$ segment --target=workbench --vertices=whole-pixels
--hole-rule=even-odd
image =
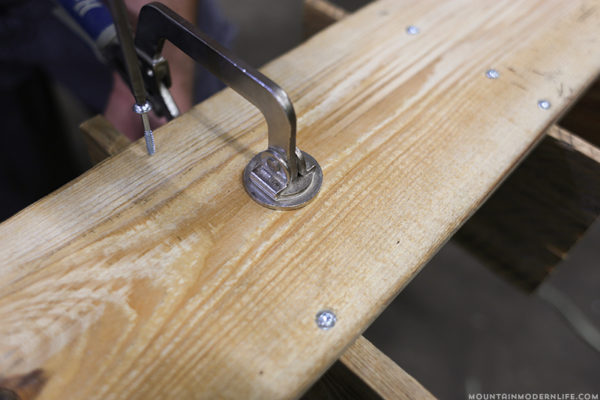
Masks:
[[[325,178],[319,195],[306,208],[277,212],[257,205],[244,191],[241,178],[246,163],[266,146],[266,125],[259,111],[230,89],[224,90],[156,131],[157,154],[148,156],[140,140],[0,225],[0,384],[28,399],[293,398],[301,396],[340,357],[447,240],[465,223],[544,137],[549,127],[556,137],[572,134],[552,125],[600,74],[600,0],[435,1],[380,0],[341,20],[263,68],[262,72],[283,87],[292,98],[298,118],[298,146],[319,161]],[[335,314],[335,324],[323,330],[315,321],[322,310]],[[598,149],[586,142],[577,146],[593,159]],[[430,395],[416,383],[412,398]]]

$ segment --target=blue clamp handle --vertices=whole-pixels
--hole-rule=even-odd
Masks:
[[[81,27],[101,49],[114,37],[115,31],[112,17],[107,7],[99,0],[56,0]]]

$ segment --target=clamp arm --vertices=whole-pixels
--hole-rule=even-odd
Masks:
[[[296,116],[292,103],[287,94],[281,87],[234,55],[190,23],[160,3],[151,3],[142,8],[139,17],[135,39],[135,46],[141,58],[143,73],[149,76],[153,74],[153,66],[162,61],[161,53],[165,39],[171,42],[253,104],[263,113],[268,126],[268,150],[260,153],[252,159],[244,174],[244,184],[251,197],[259,203],[268,207],[282,209],[298,208],[304,205],[318,193],[322,180],[322,173],[318,164],[312,157],[296,148]]]

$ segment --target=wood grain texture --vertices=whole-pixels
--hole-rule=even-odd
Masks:
[[[547,132],[547,134],[556,140],[561,146],[576,152],[597,163],[600,163],[600,149],[599,147],[564,129],[554,124]]]
[[[382,400],[381,396],[361,379],[348,368],[345,364],[338,360],[319,378],[301,398],[301,400],[342,400],[349,399],[372,400]]]
[[[339,360],[363,381],[365,382],[384,399],[394,399],[403,400],[418,399],[423,400],[436,398],[430,393],[418,382],[372,344],[368,340],[361,336],[353,343]]]
[[[46,379],[38,399],[185,398],[286,398],[299,396],[335,361],[539,140],[544,130],[600,71],[600,2],[596,0],[561,1],[523,0],[506,3],[461,0],[452,2],[384,0],[360,10],[264,68],[265,73],[289,92],[299,117],[298,146],[318,159],[326,177],[320,194],[308,207],[292,212],[271,211],[252,202],[241,185],[241,172],[252,155],[266,147],[266,126],[257,110],[227,89],[156,132],[158,153],[149,158],[141,141],[0,225],[0,376],[7,379],[40,370]],[[315,314],[324,307],[334,310],[339,318],[334,330],[320,331],[314,323]],[[500,80],[488,80],[483,73],[492,65],[501,72]],[[421,35],[407,36],[404,28],[412,23],[421,27]],[[536,104],[541,96],[553,102],[551,110],[540,110]]]
[[[418,382],[361,335],[345,352],[342,356],[309,390],[301,399],[306,400],[384,399],[394,400],[418,400],[435,399],[435,397],[424,388]]]
[[[130,143],[129,139],[120,132],[105,118],[99,115],[92,118],[86,121],[80,126],[92,164],[96,164],[108,157],[115,155],[125,149]]]
[[[554,126],[548,130],[548,135],[490,198],[458,232],[455,236],[456,240],[485,264],[520,287],[528,291],[534,290],[567,255],[569,251],[597,219],[600,214],[600,150],[569,132]]]
[[[303,397],[303,399],[357,398],[364,399],[368,398],[403,399],[421,399],[434,398],[415,380],[365,338],[361,335],[344,353],[340,359],[319,379]],[[82,124],[81,130],[86,136],[99,138],[95,141],[100,149],[100,154],[116,154],[126,149],[130,142],[128,138],[118,131],[103,116],[98,115]]]
[[[303,30],[306,38],[310,37],[334,23],[344,18],[348,13],[342,8],[326,0],[304,0],[303,7]]]

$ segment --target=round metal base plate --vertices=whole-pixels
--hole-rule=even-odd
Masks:
[[[274,198],[270,196],[261,188],[256,185],[249,176],[261,161],[262,157],[261,153],[257,154],[249,163],[246,167],[243,174],[243,183],[246,190],[251,198],[261,205],[272,209],[285,210],[291,210],[300,208],[308,204],[318,193],[322,184],[323,176],[321,168],[315,159],[307,153],[303,152],[302,153],[307,165],[312,167],[309,173],[301,179],[309,179],[309,182],[302,191],[292,194],[287,195],[282,193]]]

